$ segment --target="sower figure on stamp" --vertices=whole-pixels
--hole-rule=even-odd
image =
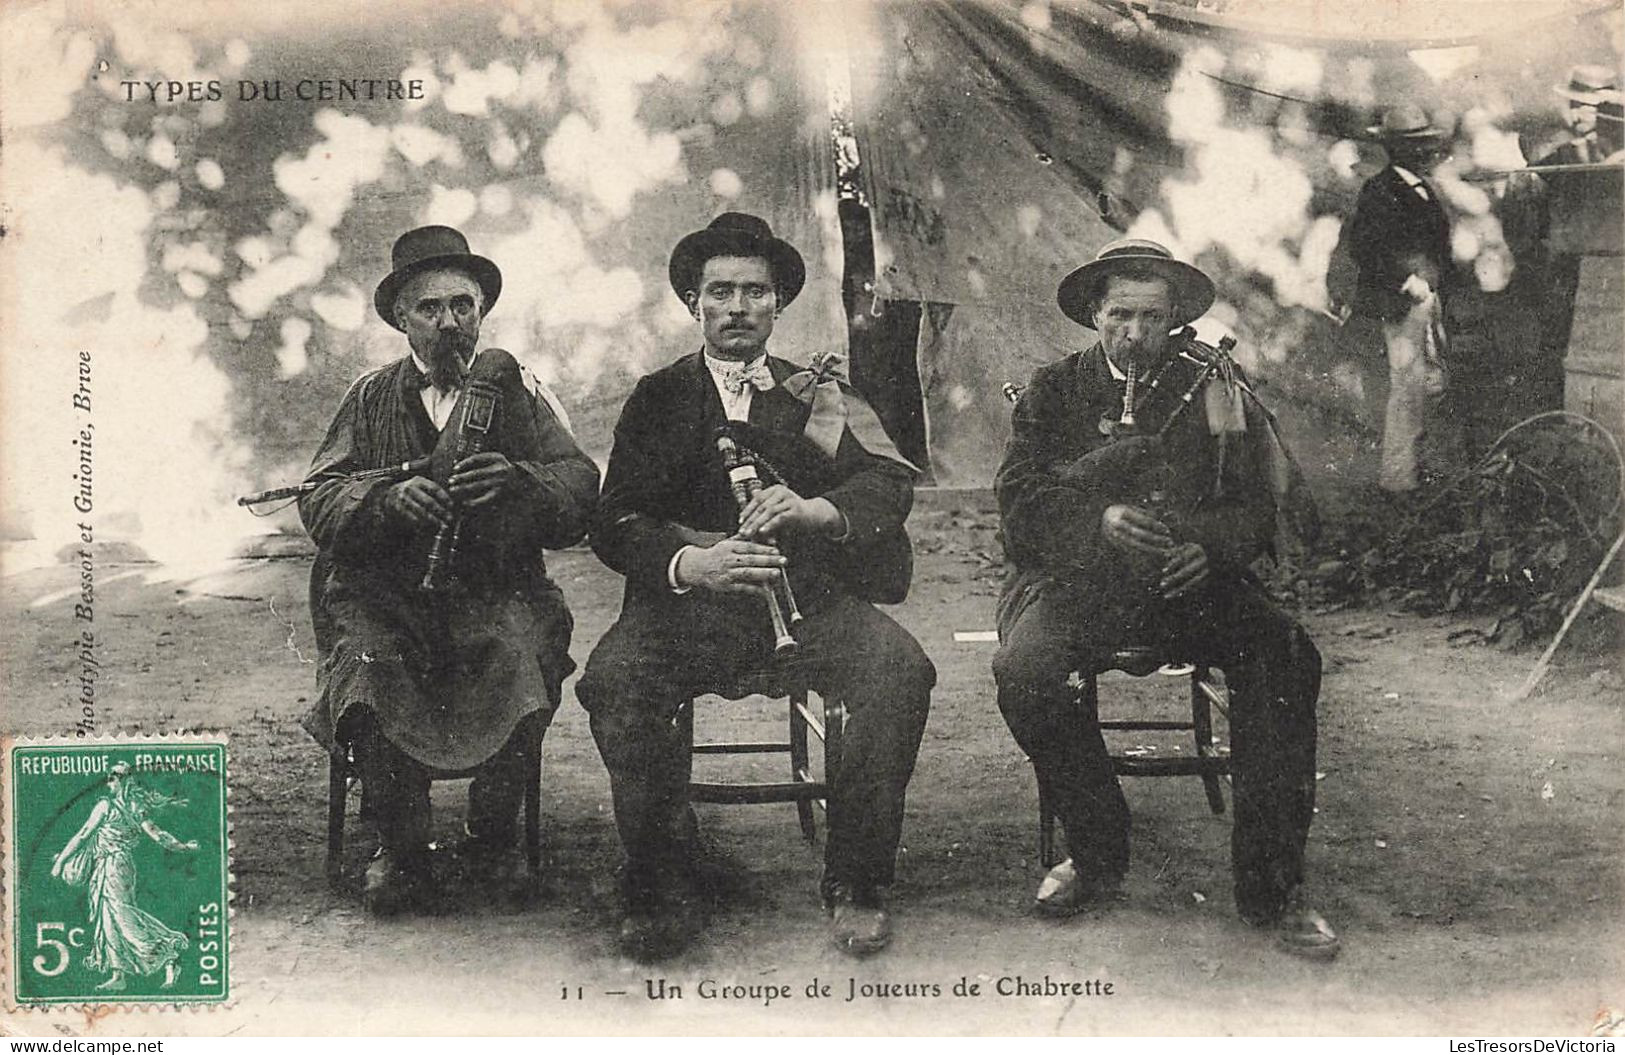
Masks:
[[[1338,938],[1299,897],[1305,841],[1312,818],[1320,657],[1303,629],[1276,608],[1246,568],[1270,546],[1279,517],[1301,533],[1312,527],[1313,509],[1266,413],[1253,400],[1225,354],[1196,343],[1184,326],[1205,312],[1215,297],[1210,279],[1154,242],[1126,239],[1109,245],[1061,283],[1058,298],[1064,314],[1101,335],[1097,344],[1038,369],[1015,408],[1012,438],[995,481],[1005,543],[1014,568],[998,603],[1001,646],[993,663],[999,707],[1062,825],[1071,856],[1046,877],[1037,897],[1040,912],[1067,915],[1114,895],[1129,866],[1129,811],[1094,714],[1079,706],[1067,677],[1096,657],[1126,646],[1159,647],[1224,671],[1229,685],[1234,798],[1233,863],[1237,910],[1251,924],[1274,927],[1287,948],[1314,956],[1334,955]]]
[[[872,411],[828,371],[828,361],[803,371],[765,352],[777,316],[803,288],[801,255],[757,217],[729,212],[678,243],[670,262],[670,283],[699,323],[704,347],[639,380],[619,419],[591,541],[598,556],[627,578],[622,612],[590,657],[577,690],[611,779],[617,824],[625,852],[622,950],[641,960],[674,954],[697,934],[701,917],[693,875],[694,821],[688,800],[690,750],[673,717],[694,695],[729,690],[741,675],[771,666],[775,649],[765,590],[786,567],[803,619],[795,626],[796,664],[814,690],[840,692],[849,712],[842,759],[833,781],[822,889],[836,945],[853,954],[878,950],[890,937],[880,890],[891,882],[908,782],[925,724],[935,669],[910,635],[866,600],[900,601],[909,572],[905,519],[911,507],[914,470],[891,446]],[[719,453],[719,430],[758,454],[784,477],[739,508]]]
[[[307,478],[320,485],[300,499],[301,516],[320,552],[312,573],[312,616],[320,652],[319,697],[304,724],[324,747],[349,746],[359,765],[367,808],[377,823],[381,850],[366,872],[364,902],[378,915],[430,906],[434,893],[428,858],[430,774],[475,768],[461,860],[475,879],[509,886],[517,863],[516,820],[522,797],[525,747],[537,749],[570,671],[571,613],[546,570],[542,549],[570,546],[582,539],[596,500],[598,469],[576,446],[561,407],[506,351],[476,349],[481,322],[501,291],[501,273],[452,228],[433,226],[408,231],[393,245],[393,271],[376,287],[375,310],[406,337],[410,354],[359,378],[346,394]],[[419,462],[405,479],[355,476],[360,471]]]

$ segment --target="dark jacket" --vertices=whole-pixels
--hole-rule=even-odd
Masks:
[[[1450,263],[1450,226],[1436,188],[1424,180],[1425,192],[1411,185],[1390,165],[1370,178],[1361,189],[1355,210],[1341,238],[1358,271],[1351,307],[1357,314],[1393,321],[1404,317],[1414,303],[1400,288],[1410,274],[1421,274],[1436,291],[1443,291]]]
[[[484,761],[503,745],[521,716],[556,707],[563,680],[573,669],[568,653],[571,617],[562,595],[547,575],[542,547],[561,548],[581,540],[595,503],[599,471],[540,397],[522,389],[501,406],[502,421],[525,427],[534,458],[513,458],[520,477],[496,502],[466,514],[456,562],[457,590],[442,598],[418,590],[435,532],[403,522],[385,511],[382,498],[395,479],[354,480],[352,473],[427,457],[440,436],[422,405],[418,370],[409,357],[362,376],[346,394],[306,477],[319,485],[299,500],[302,520],[320,550],[311,580],[311,607],[320,658],[318,699],[304,724],[325,747],[335,745],[345,713],[357,704],[371,708],[391,742],[433,769],[463,769]]]
[[[737,526],[737,506],[715,445],[716,429],[727,421],[724,408],[700,353],[693,353],[639,380],[622,410],[591,535],[592,548],[608,566],[626,576],[625,606],[649,605],[680,611],[693,597],[672,593],[667,576],[672,556],[701,532],[731,534]],[[846,429],[832,462],[812,452],[802,436],[811,408],[783,390],[782,381],[798,368],[770,355],[767,362],[779,386],[752,395],[748,431],[760,454],[786,475],[787,483],[803,497],[826,497],[845,515],[850,533],[842,542],[807,538],[783,540],[793,585],[802,604],[826,591],[863,594],[852,587],[849,574],[899,533],[912,505],[913,472],[905,465],[867,452]]]
[[[995,479],[1004,545],[1016,573],[1007,584],[1006,599],[1036,582],[1055,582],[1091,593],[1121,592],[1137,580],[1123,553],[1104,540],[1100,520],[1107,506],[1119,503],[1145,505],[1153,477],[1165,492],[1168,514],[1178,540],[1201,542],[1217,572],[1239,573],[1269,548],[1275,529],[1276,507],[1256,443],[1224,445],[1210,431],[1200,396],[1178,418],[1162,444],[1165,460],[1131,464],[1120,456],[1124,449],[1099,431],[1102,417],[1116,421],[1121,411],[1124,384],[1112,378],[1103,348],[1098,344],[1038,369],[1014,409],[1012,436]],[[1137,416],[1142,427],[1158,429],[1199,374],[1196,367],[1181,360],[1168,367],[1153,393],[1143,400]]]

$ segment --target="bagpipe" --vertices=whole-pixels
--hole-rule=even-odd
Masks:
[[[423,475],[446,489],[458,464],[476,454],[499,451],[511,462],[541,460],[544,447],[540,420],[534,410],[532,394],[519,363],[504,349],[488,348],[477,354],[464,380],[461,393],[431,455],[393,465],[362,470],[338,477],[344,481],[377,480],[392,483]],[[424,554],[424,572],[418,587],[427,593],[445,592],[463,571],[486,567],[492,575],[500,574],[498,551],[505,537],[528,533],[522,514],[497,505],[470,513],[455,503],[452,518],[436,530]],[[334,478],[326,477],[240,497],[237,504],[245,506],[308,494]]]
[[[766,429],[744,422],[728,422],[718,427],[712,439],[737,507],[742,511],[751,498],[765,487],[781,483],[805,498],[821,495],[843,481],[835,460],[804,436]],[[912,579],[913,556],[911,543],[904,528],[899,524],[868,537],[839,543],[789,539],[783,549],[794,567],[816,563],[823,574],[860,599],[879,604],[897,604],[906,598]],[[786,573],[772,585],[769,613],[775,634],[776,650],[786,655],[794,650],[793,628],[801,616]]]

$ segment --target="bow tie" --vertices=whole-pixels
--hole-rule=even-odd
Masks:
[[[742,364],[731,364],[723,370],[721,379],[724,388],[732,394],[740,394],[748,385],[759,391],[771,390],[775,385],[774,377],[763,359],[753,366],[747,367]]]

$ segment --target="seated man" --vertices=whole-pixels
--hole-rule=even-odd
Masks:
[[[913,638],[866,599],[896,602],[907,588],[908,550],[902,526],[911,506],[913,469],[892,447],[871,411],[824,368],[801,370],[765,352],[777,316],[798,294],[805,278],[801,255],[757,217],[729,212],[679,242],[670,259],[670,283],[700,326],[702,347],[640,380],[620,415],[591,541],[597,555],[627,578],[622,613],[590,656],[577,690],[610,776],[618,830],[625,850],[623,950],[636,959],[655,959],[678,952],[699,929],[692,863],[694,818],[689,807],[690,752],[674,718],[682,704],[701,693],[730,690],[741,675],[771,666],[775,643],[764,589],[786,568],[800,609],[798,666],[814,690],[839,692],[849,711],[843,758],[833,780],[822,890],[835,944],[853,955],[876,951],[889,940],[889,922],[879,894],[892,880],[906,790],[922,735],[936,671]],[[739,508],[717,447],[718,430],[730,432],[785,476]]]
[[[475,353],[482,320],[501,290],[501,275],[492,261],[471,254],[461,233],[443,226],[411,230],[393,245],[393,271],[376,287],[375,308],[407,340],[410,354],[362,376],[348,391],[312,465],[299,511],[320,552],[311,576],[312,612],[320,653],[319,698],[304,724],[325,748],[352,745],[382,848],[366,874],[364,902],[373,913],[388,914],[431,904],[429,786],[431,772],[479,768],[469,793],[467,860],[475,871],[496,878],[512,872],[517,811],[523,794],[523,751],[527,736],[537,747],[572,666],[568,653],[572,619],[559,588],[548,578],[541,548],[570,546],[582,538],[596,500],[598,469],[576,446],[558,404],[500,348]],[[446,588],[423,588],[437,534],[456,517],[455,548],[434,565]],[[462,412],[472,392],[496,393],[494,419],[465,422]],[[485,423],[486,450],[457,458],[472,430]],[[432,458],[435,464],[411,475],[366,472]]]
[[[1268,546],[1277,519],[1271,459],[1285,459],[1265,414],[1233,380],[1202,380],[1215,353],[1172,331],[1202,315],[1215,299],[1211,281],[1155,243],[1128,239],[1113,243],[1061,282],[1058,298],[1064,314],[1101,335],[1096,345],[1039,369],[1014,410],[1013,435],[995,482],[1005,541],[1014,569],[999,602],[1000,649],[993,663],[1000,709],[1064,829],[1071,857],[1048,875],[1038,897],[1040,911],[1067,915],[1115,892],[1129,865],[1129,812],[1093,713],[1081,713],[1066,679],[1094,657],[1128,645],[1153,645],[1225,671],[1230,691],[1234,813],[1233,860],[1236,904],[1244,920],[1276,927],[1288,948],[1311,955],[1331,956],[1338,943],[1327,924],[1298,900],[1305,842],[1313,811],[1319,655],[1302,629],[1274,606],[1246,569]]]

